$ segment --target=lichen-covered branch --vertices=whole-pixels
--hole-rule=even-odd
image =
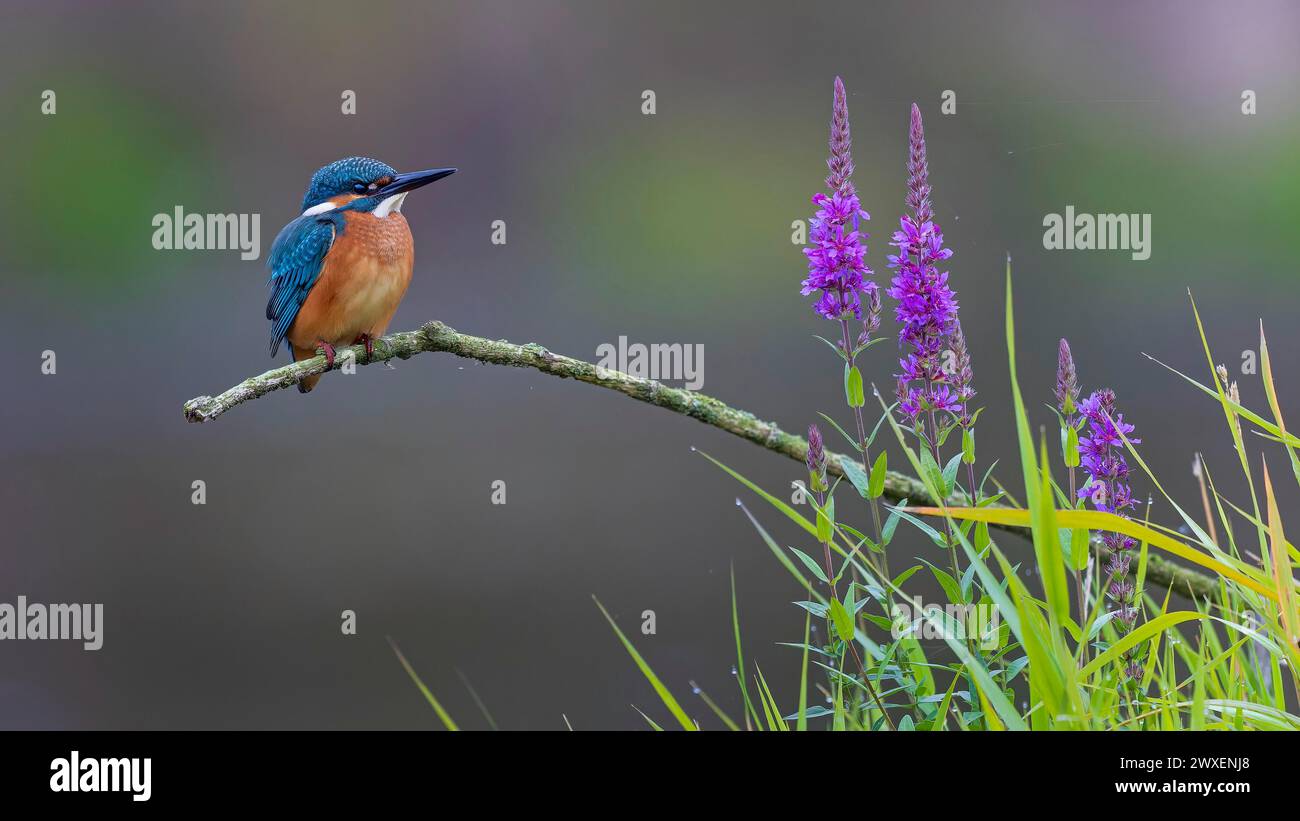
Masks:
[[[245,380],[215,397],[201,396],[184,403],[184,415],[189,422],[207,422],[243,403],[297,384],[303,378],[339,368],[351,362],[359,366],[392,359],[407,359],[421,352],[442,352],[491,364],[530,368],[562,378],[570,378],[623,393],[631,398],[684,414],[802,463],[808,446],[804,438],[784,432],[779,426],[700,393],[672,387],[552,352],[535,342],[522,345],[463,334],[435,320],[414,331],[396,333],[375,341],[373,357],[368,360],[362,345],[337,349],[334,365],[329,368],[323,355],[293,363]],[[1218,589],[1214,579],[1153,554],[1148,557],[1146,581],[1163,589],[1171,586],[1176,594],[1213,597]],[[891,470],[886,477],[884,495],[895,502],[905,499],[921,505],[935,505],[920,480]],[[828,452],[828,471],[843,477],[840,460],[847,457]],[[953,499],[949,504],[960,504],[965,500]]]

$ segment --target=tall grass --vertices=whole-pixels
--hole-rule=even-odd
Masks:
[[[763,730],[919,730],[1300,729],[1300,718],[1289,705],[1300,699],[1300,615],[1293,566],[1300,556],[1284,535],[1272,476],[1263,453],[1252,467],[1242,425],[1253,426],[1267,446],[1280,448],[1300,485],[1300,440],[1288,433],[1277,399],[1267,342],[1261,329],[1261,368],[1272,420],[1239,404],[1219,376],[1194,303],[1193,308],[1210,375],[1207,385],[1179,374],[1221,407],[1251,495],[1244,506],[1213,492],[1205,496],[1205,526],[1169,495],[1130,440],[1123,442],[1143,481],[1169,502],[1184,530],[1088,509],[1061,489],[1043,434],[1035,438],[1017,376],[1011,278],[1008,264],[1006,318],[1011,400],[1019,445],[1018,508],[993,504],[1007,495],[984,490],[997,479],[986,473],[979,488],[961,487],[953,464],[942,468],[910,439],[881,400],[882,419],[932,499],[979,499],[974,507],[889,507],[879,543],[836,518],[836,499],[841,512],[874,500],[870,477],[849,471],[851,487],[832,486],[821,504],[810,494],[808,516],[712,457],[705,456],[805,534],[805,546],[781,546],[748,505],[740,504],[760,540],[807,596],[796,604],[803,627],[802,641],[785,644],[802,659],[799,681],[775,687],[745,660],[732,578],[733,628],[736,638],[739,717],[729,716],[710,698],[705,705],[726,727]],[[1121,532],[1140,543],[1134,574],[1141,614],[1132,630],[1118,630],[1098,580],[1075,596],[1068,576],[1090,562],[1079,554],[1086,532]],[[1142,590],[1149,550],[1163,551],[1216,575],[1218,595],[1182,605],[1172,590]],[[946,570],[922,556],[896,576],[884,573],[882,559],[898,527],[912,528],[957,559]],[[983,605],[996,611],[998,623],[973,626],[939,605],[904,611],[917,603],[907,590],[914,577],[927,572],[937,580],[951,606]],[[990,530],[990,524],[1029,527],[1038,589],[1027,587]],[[678,724],[691,729],[698,727],[620,631],[619,637]],[[828,570],[812,558],[825,545],[837,558]],[[928,653],[923,638],[941,636],[948,653]],[[1135,658],[1140,675],[1126,675],[1119,661]],[[826,630],[812,631],[815,618]]]

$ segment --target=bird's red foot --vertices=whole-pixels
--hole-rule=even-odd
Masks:
[[[329,343],[323,340],[319,340],[319,347],[326,359],[327,369],[334,366],[336,354],[334,347]]]
[[[353,344],[364,344],[367,362],[373,361],[374,351],[374,339],[368,333],[364,333],[357,336]]]

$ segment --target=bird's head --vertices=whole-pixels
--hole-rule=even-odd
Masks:
[[[403,200],[410,191],[455,173],[456,168],[441,168],[405,173],[400,173],[387,164],[366,157],[349,157],[326,165],[315,173],[303,201],[303,213],[320,213],[339,208],[374,212],[376,216],[383,217],[400,209]]]

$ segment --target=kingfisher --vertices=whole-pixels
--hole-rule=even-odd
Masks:
[[[373,341],[383,335],[413,276],[414,240],[401,208],[406,196],[413,190],[456,173],[456,168],[439,168],[402,174],[383,162],[363,157],[349,157],[326,165],[315,172],[302,202],[302,214],[284,227],[274,241],[268,258],[270,295],[265,316],[272,322],[270,349],[273,358],[286,339],[293,361],[310,358],[322,350],[330,367],[334,365],[336,345],[364,344],[367,358],[373,357]],[[298,385],[299,392],[308,393],[320,379],[320,374],[304,378]]]

